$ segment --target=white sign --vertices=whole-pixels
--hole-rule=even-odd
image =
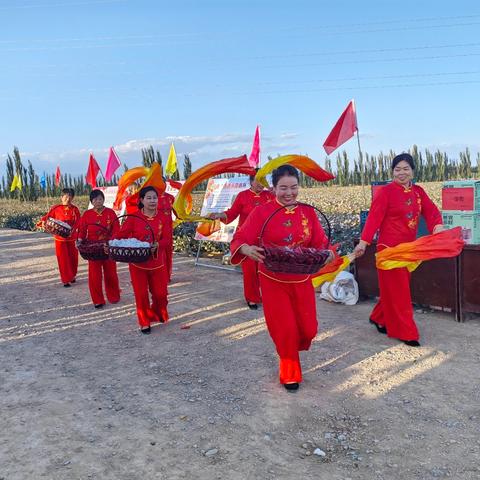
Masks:
[[[201,216],[206,216],[210,213],[219,213],[229,209],[233,203],[236,197],[241,191],[246,190],[250,187],[249,177],[231,177],[233,178],[210,179],[207,185],[201,211]],[[207,237],[196,232],[195,239],[230,243],[238,223],[238,218],[231,223],[226,225],[222,222],[220,230]]]
[[[118,191],[118,186],[109,186],[107,187],[96,187],[95,190],[100,190],[104,193],[105,199],[104,206],[113,209],[113,205]],[[123,215],[125,208],[125,203],[123,202],[120,210],[114,210],[117,216]],[[93,206],[90,202],[88,208],[89,209],[93,208]]]

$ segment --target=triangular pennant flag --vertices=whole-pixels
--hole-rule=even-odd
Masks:
[[[43,190],[46,190],[46,175],[44,171],[43,174],[39,181],[40,185]]]
[[[12,192],[16,189],[22,190],[22,182],[21,177],[19,174],[15,174],[11,184],[10,191]]]
[[[331,131],[324,143],[323,146],[327,154],[329,155],[340,146],[352,137],[358,129],[355,106],[354,100],[351,100]]]
[[[169,153],[165,169],[165,172],[167,176],[172,176],[177,170],[177,159],[175,150],[173,142],[172,142]]]
[[[113,147],[110,147],[109,155],[105,171],[105,181],[110,182],[112,178],[114,173],[121,165],[121,163]]]
[[[255,133],[254,138],[252,149],[248,160],[250,165],[254,168],[258,167],[260,163],[260,139],[259,126],[257,125]]]
[[[61,181],[61,175],[60,168],[61,167],[57,166],[55,176],[55,185],[58,186],[60,185]]]
[[[86,183],[90,185],[91,185],[92,189],[95,189],[97,185],[96,183],[96,179],[98,174],[100,170],[100,168],[93,154],[91,152],[89,159],[89,163],[87,172],[86,177]]]

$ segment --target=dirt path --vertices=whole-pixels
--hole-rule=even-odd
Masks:
[[[366,321],[372,305],[366,302],[353,307],[334,305],[318,300],[320,332],[310,352],[303,354],[304,382],[298,393],[287,393],[277,382],[277,360],[260,312],[248,311],[242,299],[240,274],[194,266],[191,258],[176,256],[170,295],[171,323],[154,328],[150,337],[138,334],[126,267],[119,268],[123,297],[120,304],[94,311],[88,295],[85,264],[82,260],[77,285],[65,290],[59,283],[51,240],[47,235],[0,229],[0,480],[50,479],[304,479],[478,479],[480,475],[480,321],[458,324],[447,314],[417,314],[424,347],[415,350],[380,335]],[[313,454],[318,447],[326,456]]]

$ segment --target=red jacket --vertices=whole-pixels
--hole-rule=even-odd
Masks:
[[[379,230],[378,243],[389,247],[398,245],[399,243],[410,242],[416,239],[420,214],[424,217],[429,231],[432,232],[434,227],[443,223],[441,213],[426,193],[420,186],[414,185],[407,188],[395,182],[391,182],[380,189],[372,203],[361,237],[366,243],[371,243],[375,234]]]

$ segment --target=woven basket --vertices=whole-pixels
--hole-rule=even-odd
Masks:
[[[269,271],[280,273],[305,274],[314,274],[331,259],[333,253],[329,250],[319,249],[307,247],[287,247],[265,246],[263,240],[263,235],[268,224],[275,215],[287,207],[282,206],[271,214],[267,219],[262,227],[260,235],[260,246],[263,248],[265,257],[264,264]],[[299,203],[297,205],[307,206],[316,210],[323,218],[327,227],[327,235],[328,241],[330,244],[331,230],[330,223],[324,214],[315,207],[307,204]]]
[[[130,263],[140,263],[148,261],[152,255],[152,245],[154,238],[154,234],[152,229],[148,223],[142,218],[136,215],[127,214],[118,217],[118,219],[130,216],[138,218],[144,221],[148,228],[152,239],[152,241],[148,247],[138,247],[108,246],[108,250],[109,258],[117,262]]]
[[[81,241],[77,246],[77,248],[81,256],[86,260],[105,260],[109,258],[108,252],[106,252],[106,248],[108,244],[107,240],[88,240],[88,234],[89,230],[88,227],[95,227],[105,231],[109,234],[109,230],[102,225],[96,224],[86,224],[86,238]]]
[[[67,227],[59,223],[53,218],[49,217],[44,223],[44,231],[53,235],[62,236],[60,237],[66,238],[70,237],[72,231],[71,227]]]

